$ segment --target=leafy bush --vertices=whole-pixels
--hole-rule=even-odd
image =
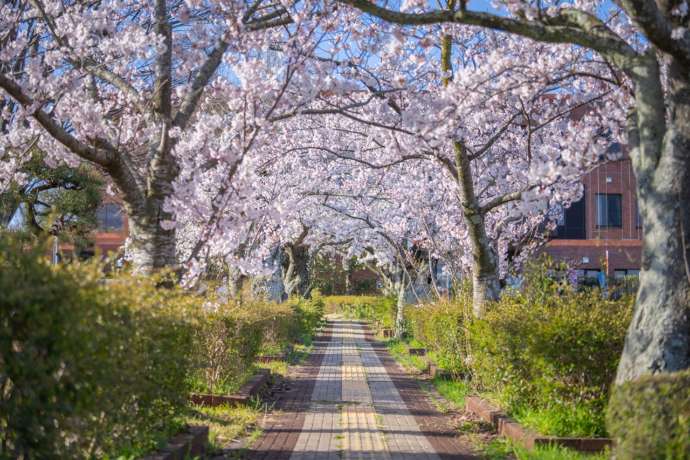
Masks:
[[[136,452],[150,448],[161,437],[177,429],[176,418],[185,404],[187,392],[185,378],[191,366],[192,328],[181,312],[190,307],[190,299],[178,290],[158,290],[154,279],[130,278],[114,285],[101,282],[99,269],[94,265],[57,268],[47,265],[41,256],[42,251],[3,236],[0,241],[0,386],[0,458],[73,458],[104,457],[115,453]]]
[[[547,276],[549,266],[539,265],[530,267],[524,291],[505,294],[500,301],[489,307],[485,317],[470,323],[471,365],[475,384],[482,390],[494,393],[502,405],[517,415],[524,413],[527,421],[535,419],[535,412],[542,412],[536,418],[550,421],[534,428],[549,431],[544,434],[592,436],[605,435],[604,411],[632,312],[632,299],[628,297],[616,301],[604,299],[598,290],[576,292],[567,285],[558,282]]]
[[[323,314],[323,303],[318,299],[309,300],[297,299],[284,304],[279,304],[260,301],[230,301],[226,303],[219,303],[207,300],[204,308],[195,314],[194,342],[195,370],[190,377],[193,390],[206,393],[228,394],[237,390],[254,369],[253,365],[259,353],[275,354],[283,351],[287,345],[298,341],[308,342],[321,322]]]
[[[638,380],[620,385],[614,388],[607,412],[607,426],[616,443],[615,458],[619,460],[638,459],[680,460],[690,458],[690,370],[681,372],[642,377]]]
[[[307,341],[321,322],[324,307],[321,300],[299,300],[289,304],[218,302],[192,295],[178,287],[160,288],[161,284],[174,285],[165,275],[146,277],[118,274],[104,280],[99,264],[50,267],[42,257],[45,251],[0,234],[0,458],[104,458],[137,456],[156,447],[157,443],[179,430],[189,391],[224,391],[234,389],[252,371],[257,352],[268,347],[282,347],[295,340]]]
[[[193,391],[223,394],[229,394],[236,390],[251,371],[252,365],[263,343],[264,333],[270,336],[281,333],[276,330],[284,316],[289,318],[289,313],[276,310],[270,312],[271,316],[266,318],[266,304],[259,302],[241,306],[233,303],[217,304],[210,303],[196,315],[194,338],[195,371],[189,376]]]
[[[467,323],[466,319],[471,315],[471,303],[471,292],[464,288],[459,298],[453,301],[444,300],[434,303],[406,307],[405,316],[412,336],[424,344],[434,356],[437,365],[457,377],[469,373],[466,361],[468,344],[468,337],[466,333]]]
[[[604,412],[632,311],[633,298],[605,299],[598,290],[575,290],[551,277],[553,266],[541,262],[528,267],[523,292],[505,291],[500,301],[489,305],[484,319],[474,319],[471,314],[471,297],[468,289],[461,289],[457,299],[407,307],[405,313],[411,335],[429,349],[429,355],[439,366],[458,376],[471,375],[474,389],[494,399],[520,421],[545,434],[580,436],[605,436]]]
[[[338,312],[343,314],[347,317],[353,319],[367,320],[373,322],[376,329],[393,329],[395,321],[395,300],[391,298],[378,296],[329,296],[324,298],[326,310],[330,312]]]
[[[322,325],[324,318],[325,305],[323,299],[318,296],[312,296],[312,299],[299,299],[291,303],[293,311],[293,315],[296,326],[290,338],[291,343],[298,341],[308,345],[311,343],[311,339],[314,335],[317,329]]]

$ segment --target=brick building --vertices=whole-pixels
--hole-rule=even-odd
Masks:
[[[565,210],[555,233],[544,250],[555,259],[568,262],[570,266],[576,269],[580,277],[593,278],[598,277],[600,272],[606,269],[606,275],[618,278],[638,275],[641,263],[642,233],[636,198],[636,182],[630,159],[626,156],[620,160],[607,162],[583,176],[584,193],[582,199]]]
[[[98,253],[104,256],[117,251],[122,247],[128,235],[128,220],[121,203],[116,197],[106,197],[96,213],[97,223],[97,227],[90,239],[93,243],[90,247],[80,249],[79,257],[89,257]],[[63,254],[69,256],[74,254],[75,249],[73,245],[69,244],[63,244],[60,249]]]
[[[97,212],[98,229],[94,236],[94,246],[103,254],[111,252],[117,252],[124,243],[128,235],[128,221],[127,216],[120,202],[112,198],[103,203]]]

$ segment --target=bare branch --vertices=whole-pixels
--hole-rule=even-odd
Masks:
[[[55,120],[51,117],[42,109],[37,109],[31,115],[48,133],[75,154],[84,159],[98,164],[102,166],[107,166],[111,163],[116,150],[106,139],[96,139],[93,146],[88,145],[80,141],[71,134]],[[34,100],[29,96],[23,92],[20,86],[3,74],[0,74],[0,86],[14,99],[26,109],[30,107],[34,104]]]

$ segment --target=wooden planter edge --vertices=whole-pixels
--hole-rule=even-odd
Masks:
[[[204,456],[208,444],[209,426],[189,425],[185,430],[179,433],[169,440],[166,446],[146,456],[141,458],[141,460],[185,460],[191,458],[200,458]]]
[[[269,381],[271,374],[270,369],[259,369],[235,394],[229,395],[208,394],[194,393],[190,394],[189,399],[192,403],[205,406],[234,405],[245,404],[249,402],[253,396],[256,396],[260,391]]]
[[[539,445],[557,445],[578,451],[591,453],[600,452],[612,445],[612,440],[608,438],[590,438],[568,437],[544,436],[524,427],[509,417],[501,410],[482,398],[475,396],[468,396],[465,401],[465,410],[474,413],[497,430],[498,434],[514,441],[529,449]]]

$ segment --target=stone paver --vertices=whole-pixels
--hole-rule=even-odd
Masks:
[[[453,432],[420,389],[418,383],[396,364],[381,344],[373,340],[365,326],[357,322],[333,319],[328,322],[324,334],[315,341],[314,349],[307,363],[291,371],[294,388],[278,404],[280,415],[268,421],[263,435],[249,453],[249,457],[255,459],[323,460],[432,460],[473,458],[468,447],[460,444]]]

